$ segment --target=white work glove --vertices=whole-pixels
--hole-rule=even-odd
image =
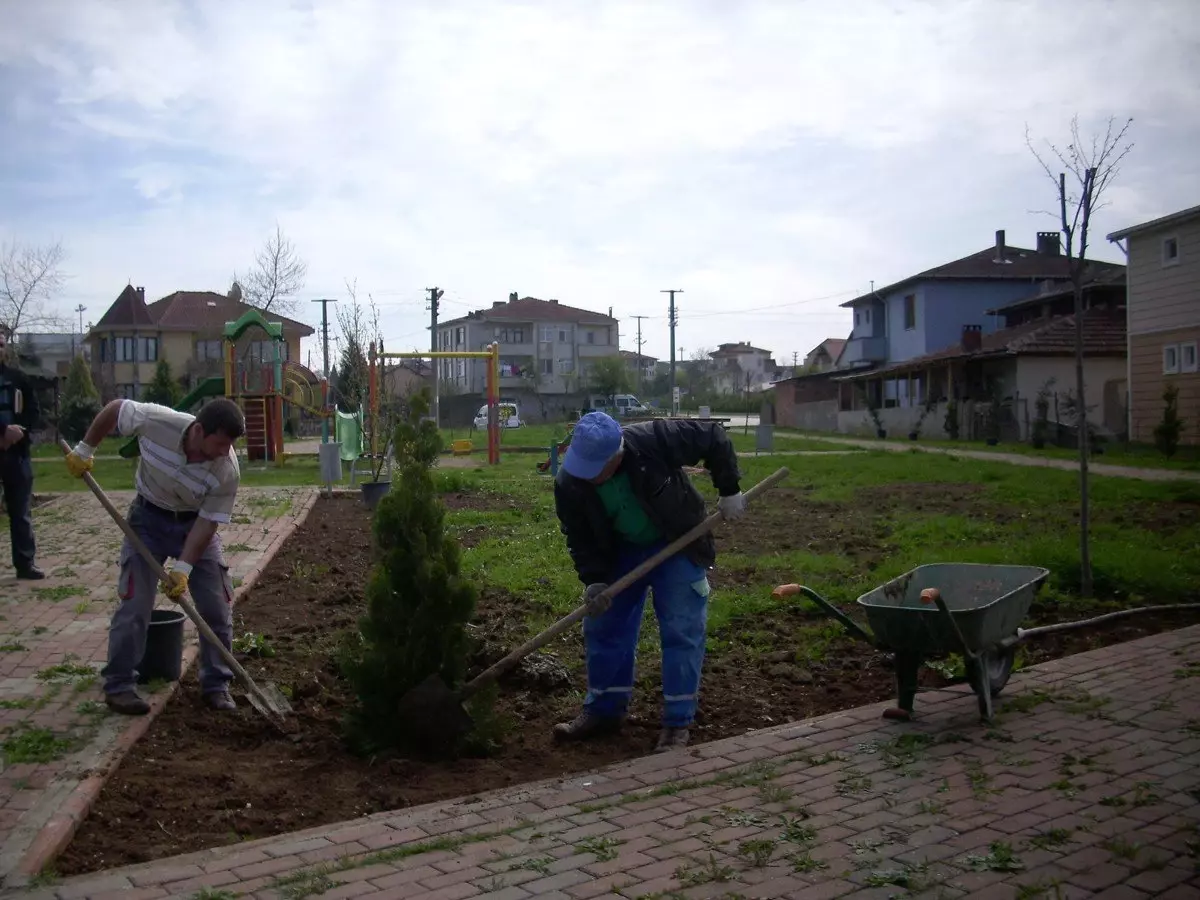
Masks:
[[[593,617],[602,614],[611,607],[612,598],[604,595],[609,587],[608,583],[594,583],[587,586],[582,597],[582,602],[588,606],[588,614]]]
[[[739,492],[733,495],[720,497],[718,501],[718,510],[726,521],[731,521],[740,517],[744,514],[746,507],[746,501],[744,495]]]
[[[93,470],[94,448],[80,440],[65,458],[67,467],[71,475],[77,478],[82,477],[84,473]]]

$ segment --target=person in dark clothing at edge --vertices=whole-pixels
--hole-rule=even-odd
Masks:
[[[583,599],[591,608],[584,624],[588,690],[581,713],[572,721],[554,726],[557,740],[580,740],[620,730],[633,692],[636,647],[647,591],[651,589],[662,643],[663,717],[656,753],[686,746],[696,710],[705,647],[709,585],[706,572],[716,560],[716,544],[709,532],[607,603],[600,596],[611,583],[707,518],[705,502],[682,468],[704,463],[720,496],[717,509],[729,520],[745,513],[736,453],[721,423],[676,419],[638,423],[623,427],[605,413],[592,412],[579,419],[555,482],[555,506],[571,559],[585,589]]]
[[[17,365],[15,349],[9,345],[9,335],[6,328],[0,324],[0,479],[2,483],[5,508],[10,521],[10,534],[13,566],[19,579],[35,580],[44,578],[44,572],[35,565],[36,546],[32,519],[33,475],[30,448],[32,432],[40,415],[35,387]]]

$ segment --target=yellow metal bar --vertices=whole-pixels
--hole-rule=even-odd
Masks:
[[[423,359],[432,358],[469,358],[492,359],[494,354],[489,351],[465,351],[461,352],[445,351],[427,351],[423,352],[411,352],[403,353],[389,352],[376,354],[377,358],[419,358]]]

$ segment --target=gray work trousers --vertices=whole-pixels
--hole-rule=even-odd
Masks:
[[[112,694],[135,690],[138,676],[137,667],[144,655],[148,627],[160,581],[127,538],[121,548],[118,590],[120,602],[110,622],[107,666],[102,671],[105,693]],[[189,592],[200,615],[227,649],[231,649],[233,585],[223,555],[219,533],[214,535],[202,557],[195,565],[189,577]],[[195,519],[180,519],[170,513],[147,505],[138,497],[130,507],[128,522],[160,564],[168,557],[177,559]],[[227,690],[233,675],[216,650],[202,637],[199,674],[201,689],[204,694]]]

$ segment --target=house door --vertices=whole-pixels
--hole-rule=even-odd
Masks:
[[[1114,434],[1125,434],[1127,427],[1127,420],[1126,416],[1128,392],[1126,379],[1106,381],[1104,388],[1103,423],[1105,429]]]

